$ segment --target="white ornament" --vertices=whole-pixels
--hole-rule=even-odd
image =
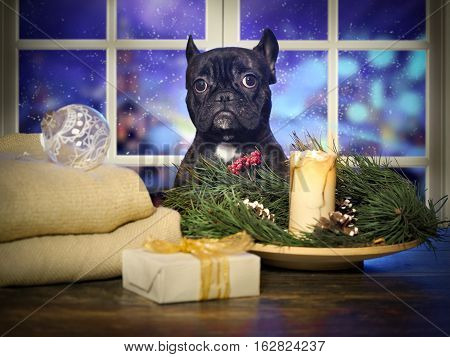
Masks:
[[[87,170],[91,169],[101,164],[105,159],[110,143],[110,129],[108,123],[101,113],[85,105],[72,104],[64,107],[50,114],[47,114],[41,123],[42,133],[41,144],[51,160],[64,165]]]

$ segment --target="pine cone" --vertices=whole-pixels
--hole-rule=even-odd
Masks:
[[[263,204],[259,203],[258,201],[250,202],[248,198],[244,200],[243,201],[244,205],[248,208],[252,210],[259,218],[269,220],[273,222],[275,221],[275,215],[271,213],[270,212],[268,208],[264,208]]]
[[[321,217],[317,225],[319,228],[328,230],[332,231],[337,234],[342,233],[346,235],[353,236],[358,234],[359,229],[354,225],[357,220],[356,215],[356,210],[351,202],[351,198],[346,196],[345,200],[337,201],[337,210],[329,214],[329,218]]]

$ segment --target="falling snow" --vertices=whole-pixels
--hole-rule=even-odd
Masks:
[[[260,38],[261,32],[264,28],[271,28],[279,40],[325,40],[327,37],[327,0],[286,0],[281,2],[277,1],[245,0],[241,0],[241,39],[248,40],[255,40]]]
[[[35,50],[20,50],[19,55],[19,126],[20,132],[36,133],[41,131],[40,122],[46,112],[56,110],[63,106],[75,103],[88,105],[105,114],[105,51],[80,50],[68,52],[57,50],[53,51]]]
[[[118,37],[125,39],[186,39],[189,34],[192,34],[194,38],[201,39],[205,39],[205,18],[206,4],[205,0],[186,1],[184,0],[117,0],[118,12]]]
[[[426,17],[426,0],[410,0],[406,1],[402,0],[339,0],[339,38],[347,40],[376,40],[399,39],[409,40],[424,39],[426,25],[424,20]]]
[[[20,10],[21,14],[20,23],[20,38],[27,39],[104,39],[106,35],[106,0],[100,0],[79,1],[71,0],[42,0],[38,1],[30,0],[20,0]]]
[[[271,126],[275,136],[287,153],[290,149],[291,139],[291,134],[294,130],[301,135],[307,131],[316,136],[326,141],[327,133],[327,102],[326,98],[327,88],[327,51],[281,51],[276,65],[277,83],[271,86],[272,96],[272,105]]]
[[[425,51],[354,51],[340,53],[339,80],[339,145],[347,153],[356,152],[370,155],[415,156],[423,156],[425,152]]]
[[[166,50],[148,50],[126,51],[118,51],[118,94],[117,98],[118,110],[118,121],[121,125],[117,133],[118,154],[135,154],[139,153],[156,154],[184,154],[193,138],[195,133],[194,127],[191,123],[186,107],[185,98],[186,94],[185,79],[186,61],[184,51]]]

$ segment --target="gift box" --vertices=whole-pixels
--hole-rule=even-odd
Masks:
[[[258,296],[260,292],[260,258],[254,254],[244,253],[212,257],[200,258],[194,255],[186,253],[160,254],[151,252],[145,249],[124,250],[122,263],[123,287],[160,304],[226,298]]]

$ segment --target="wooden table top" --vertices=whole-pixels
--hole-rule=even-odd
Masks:
[[[450,240],[437,244],[439,250],[435,254],[424,247],[419,247],[396,255],[365,262],[365,275],[359,271],[327,272],[302,272],[263,267],[261,274],[261,296],[257,297],[165,305],[158,305],[122,288],[120,279],[80,283],[74,285],[61,292],[65,285],[0,289],[0,333],[9,336],[442,336],[450,334]],[[44,307],[40,307],[54,296]]]

